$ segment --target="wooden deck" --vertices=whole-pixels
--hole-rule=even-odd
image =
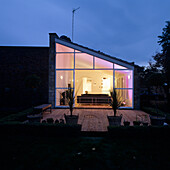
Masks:
[[[73,114],[79,114],[79,118],[78,123],[82,125],[82,131],[107,131],[107,127],[109,124],[107,119],[107,115],[113,115],[113,111],[109,109],[74,109]],[[138,110],[118,110],[118,115],[122,114],[123,116],[121,124],[123,125],[123,122],[124,120],[129,121],[131,126],[133,125],[133,121],[137,120],[136,119],[141,121],[148,122],[150,125],[150,120],[148,114],[145,113],[145,112]],[[66,114],[70,114],[69,111],[69,109],[54,109],[53,108],[52,113],[44,113],[43,115],[43,119],[41,120],[44,120],[48,118],[53,118],[54,120],[59,119],[64,119],[64,113]]]

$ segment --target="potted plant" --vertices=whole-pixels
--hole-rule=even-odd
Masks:
[[[129,123],[131,122],[127,121],[124,120],[123,124],[124,122],[124,126],[129,126],[131,124]]]
[[[143,118],[142,123],[143,126],[148,126],[148,122],[146,114]]]
[[[141,122],[140,119],[139,121],[137,116],[136,114],[136,119],[137,120],[133,121],[133,125],[136,126],[140,126]]]
[[[52,124],[54,123],[54,119],[52,118],[48,118],[46,119],[47,123]]]
[[[120,94],[119,96],[114,88],[113,91],[114,92],[110,92],[111,94],[111,101],[110,105],[111,105],[114,112],[114,115],[112,116],[107,116],[109,123],[110,126],[120,126],[121,124],[122,115],[118,116],[117,115],[117,109],[121,106],[121,102],[122,103],[120,99]]]
[[[68,115],[64,114],[65,119],[66,123],[66,124],[70,124],[74,125],[78,123],[78,117],[80,116],[76,115],[73,115],[74,104],[75,100],[74,89],[72,89],[70,84],[69,83],[68,88],[66,95],[66,98],[69,106],[70,114],[71,115]]]
[[[164,124],[166,117],[165,116],[158,113],[157,114],[153,114],[151,115],[150,113],[150,117],[151,125],[156,126],[160,126],[164,125]]]

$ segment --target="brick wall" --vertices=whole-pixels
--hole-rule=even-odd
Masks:
[[[21,109],[25,108],[41,103],[47,103],[48,101],[48,63],[49,47],[5,47],[1,46],[0,49],[0,107],[3,108],[7,109],[12,108],[18,110],[16,109]],[[26,87],[25,82],[26,78],[31,75],[33,75],[33,74],[39,77],[41,82],[40,87],[34,90],[30,88]]]

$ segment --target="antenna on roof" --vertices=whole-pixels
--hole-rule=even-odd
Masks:
[[[77,8],[72,10],[72,41],[73,43],[73,39],[74,27],[74,15],[75,11],[79,9],[80,7]]]

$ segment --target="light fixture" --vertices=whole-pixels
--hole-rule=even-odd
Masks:
[[[131,77],[132,76],[128,75],[128,79],[131,79]]]
[[[63,79],[63,76],[60,76],[60,79]]]

